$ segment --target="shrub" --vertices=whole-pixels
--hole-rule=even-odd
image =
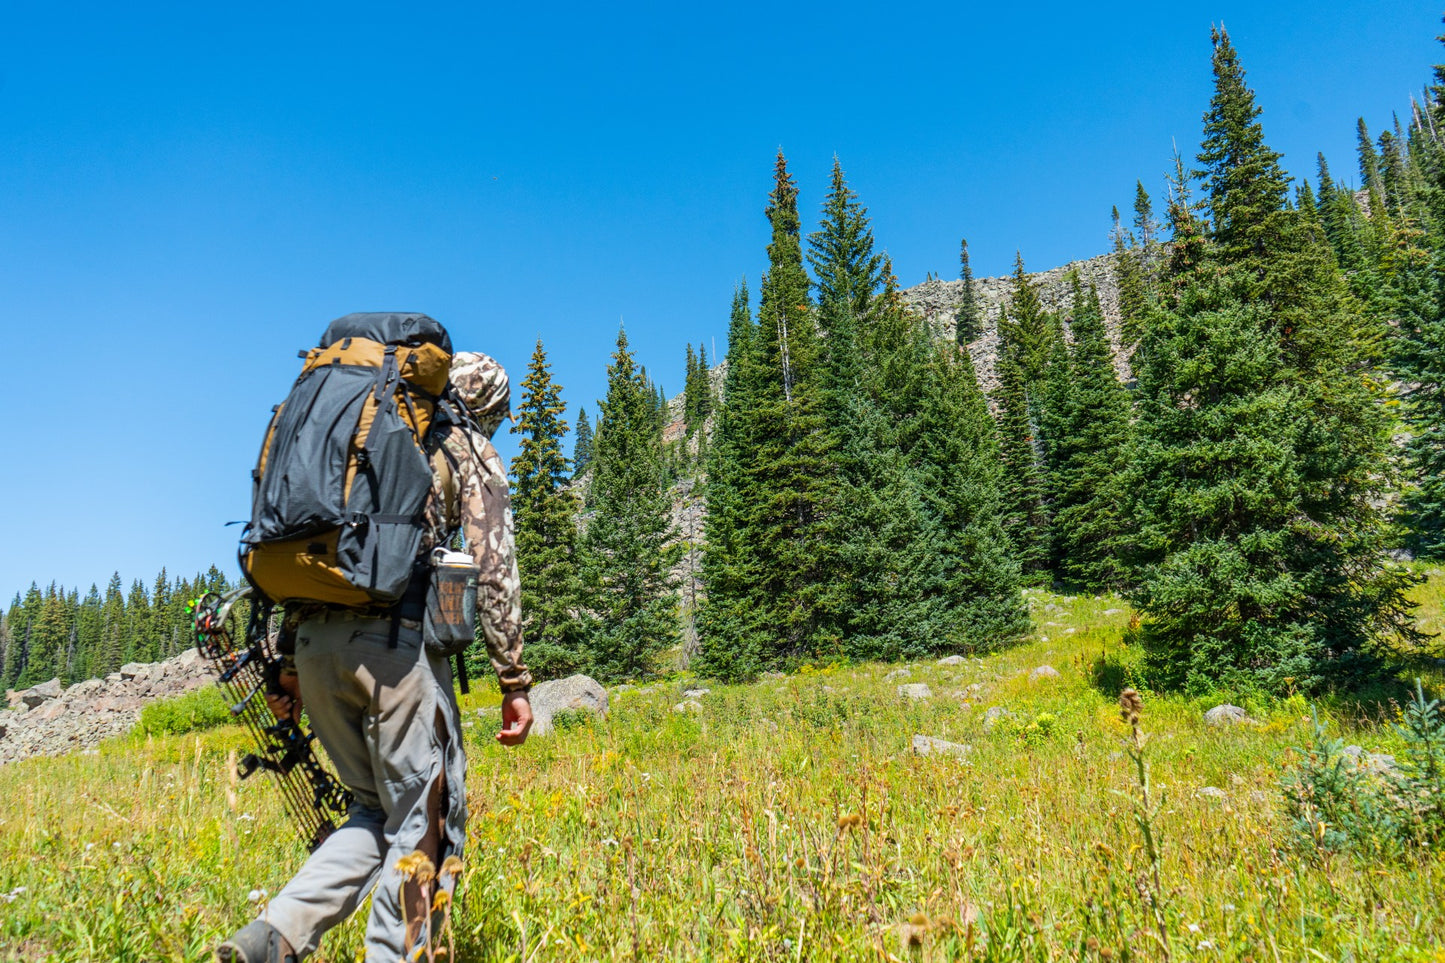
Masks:
[[[1426,700],[1420,682],[1416,680],[1415,696],[1402,712],[1402,722],[1393,727],[1405,746],[1397,767],[1371,767],[1346,753],[1342,739],[1330,739],[1313,711],[1313,745],[1299,750],[1301,762],[1284,781],[1286,803],[1298,839],[1308,847],[1322,851],[1354,850],[1370,856],[1387,855],[1412,845],[1432,846],[1445,837],[1445,719],[1438,700]]]
[[[234,719],[220,689],[211,685],[206,685],[177,697],[152,702],[142,709],[136,731],[146,735],[176,734],[213,728],[230,722]]]

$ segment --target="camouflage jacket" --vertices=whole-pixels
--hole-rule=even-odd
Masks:
[[[476,617],[502,692],[523,691],[531,686],[531,674],[522,660],[523,638],[519,578],[508,480],[501,458],[486,436],[451,424],[437,427],[430,444],[434,484],[424,509],[427,525],[422,548],[427,552],[446,541],[450,533],[460,531],[466,550],[480,567]]]

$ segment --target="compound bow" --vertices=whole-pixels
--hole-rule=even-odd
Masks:
[[[243,645],[237,645],[235,604],[252,595],[249,585],[223,595],[213,592],[187,603],[187,613],[192,617],[197,648],[219,672],[217,682],[231,702],[230,712],[250,731],[258,750],[243,757],[237,772],[244,779],[260,768],[275,774],[286,807],[309,849],[314,851],[344,817],[353,797],[317,756],[313,748],[314,732],[289,719],[278,720],[266,705],[266,694],[280,694],[281,656],[274,650],[269,630],[271,606],[252,600]]]

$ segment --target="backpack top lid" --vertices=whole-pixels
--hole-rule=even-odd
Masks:
[[[417,345],[423,343],[435,344],[448,354],[452,354],[452,345],[446,329],[438,322],[427,315],[416,312],[358,312],[333,320],[322,335],[319,346],[324,348],[349,337],[366,339],[385,344],[398,344]]]

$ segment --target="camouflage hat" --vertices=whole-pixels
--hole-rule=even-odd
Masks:
[[[453,356],[450,374],[452,384],[487,436],[491,437],[504,419],[510,419],[510,383],[506,371],[497,361],[480,352],[458,352]]]

